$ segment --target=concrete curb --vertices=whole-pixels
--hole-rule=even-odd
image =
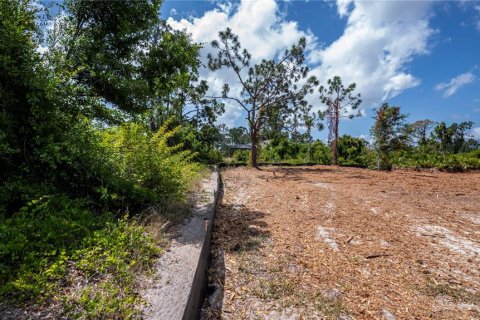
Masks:
[[[205,297],[206,287],[208,283],[208,274],[209,258],[214,218],[215,220],[216,210],[220,192],[221,178],[217,167],[215,167],[214,172],[215,186],[213,200],[213,208],[210,220],[205,220],[206,226],[205,239],[204,239],[195,274],[189,296],[182,320],[199,319],[200,317],[200,312]]]
[[[181,320],[199,319],[200,311],[205,295],[207,280],[207,273],[211,239],[213,226],[220,189],[220,175],[216,166],[209,179],[204,181],[201,190],[195,194],[195,203],[191,217],[179,228],[178,235],[173,238],[171,246],[160,259],[157,268],[157,275],[159,279],[150,287],[146,289],[143,296],[149,305],[144,308],[145,319],[168,320]]]

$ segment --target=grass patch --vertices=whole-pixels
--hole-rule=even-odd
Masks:
[[[131,319],[139,316],[140,297],[135,289],[136,276],[149,271],[155,258],[162,252],[160,239],[139,222],[123,217],[119,218],[110,213],[94,214],[80,201],[62,196],[41,198],[31,202],[11,217],[0,222],[0,298],[6,302],[18,304],[27,303],[34,303],[38,305],[62,304],[67,316],[75,318],[102,319]]]
[[[440,284],[433,281],[429,280],[426,287],[426,294],[433,296],[445,295],[450,297],[454,299],[454,301],[458,302],[475,304],[476,305],[480,305],[480,292],[477,291],[475,292],[468,291],[464,288],[445,283]]]
[[[293,281],[285,277],[274,277],[267,279],[260,279],[257,287],[254,289],[253,294],[258,297],[265,300],[276,300],[285,298],[291,296],[295,293],[295,287]]]
[[[316,296],[315,302],[315,306],[317,310],[319,310],[326,319],[338,319],[341,315],[348,314],[348,311],[344,304],[342,303],[341,298],[328,297],[321,293]]]

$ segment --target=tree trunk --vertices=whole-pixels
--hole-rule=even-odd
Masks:
[[[334,130],[334,138],[332,142],[332,150],[333,160],[332,158],[333,165],[338,165],[338,148],[337,148],[339,132],[339,108],[338,101],[335,105],[335,109]]]
[[[251,166],[255,168],[258,168],[257,159],[258,154],[257,151],[257,145],[258,141],[257,132],[253,127],[250,131],[251,143],[250,163]]]

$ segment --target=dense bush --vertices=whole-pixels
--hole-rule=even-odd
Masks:
[[[347,166],[360,166],[367,167],[372,160],[372,155],[368,148],[367,143],[364,139],[352,137],[348,135],[342,135],[338,140],[337,146],[338,150],[339,164]]]
[[[442,170],[455,172],[457,171],[480,170],[480,150],[471,151],[466,153],[450,154],[452,153],[443,153],[419,149],[413,149],[408,151],[401,151],[395,152],[392,156],[392,162],[395,167],[412,168],[436,168]]]
[[[167,123],[154,133],[144,125],[132,123],[126,123],[120,126],[99,131],[102,147],[105,151],[103,158],[105,164],[111,170],[110,181],[102,187],[100,191],[106,204],[112,202],[121,207],[132,206],[141,207],[146,205],[163,204],[173,200],[182,200],[191,183],[198,175],[200,166],[192,161],[195,154],[187,150],[181,150],[181,145],[169,146],[169,139],[179,132],[180,126],[170,131]]]
[[[260,154],[260,161],[272,163],[272,162],[279,163],[283,162],[290,163],[306,163],[329,164],[331,163],[331,153],[329,148],[322,142],[318,140],[311,143],[299,143],[287,138],[279,138],[281,139],[274,140],[261,149]]]
[[[82,292],[67,299],[65,303],[75,307],[69,311],[73,314],[89,315],[95,319],[129,314],[140,301],[132,289],[135,273],[147,270],[151,261],[158,252],[157,243],[133,220],[119,219],[114,215],[103,210],[108,208],[122,212],[137,212],[149,205],[164,206],[173,201],[182,200],[191,183],[198,175],[200,166],[190,160],[195,155],[188,151],[180,151],[180,145],[169,146],[168,140],[180,130],[167,130],[167,125],[154,133],[141,124],[126,123],[120,126],[88,132],[91,136],[88,156],[78,156],[79,162],[70,165],[77,170],[71,174],[90,174],[96,181],[89,190],[76,179],[72,184],[70,195],[59,193],[58,184],[39,184],[29,187],[18,179],[1,187],[3,196],[14,193],[23,194],[21,201],[38,195],[16,212],[10,212],[0,222],[0,298],[16,301],[47,299],[60,288],[75,284],[69,282],[72,273],[84,280],[93,276],[98,279],[82,287]],[[74,192],[75,187],[84,190]],[[30,190],[28,197],[23,193]],[[82,181],[90,181],[86,176]]]

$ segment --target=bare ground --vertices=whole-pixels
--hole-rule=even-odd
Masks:
[[[446,173],[431,171],[410,171],[378,172],[361,169],[326,166],[288,168],[271,167],[260,170],[244,168],[229,169],[223,173],[224,195],[218,211],[214,232],[210,284],[211,294],[202,313],[204,319],[472,319],[480,319],[480,173]]]

